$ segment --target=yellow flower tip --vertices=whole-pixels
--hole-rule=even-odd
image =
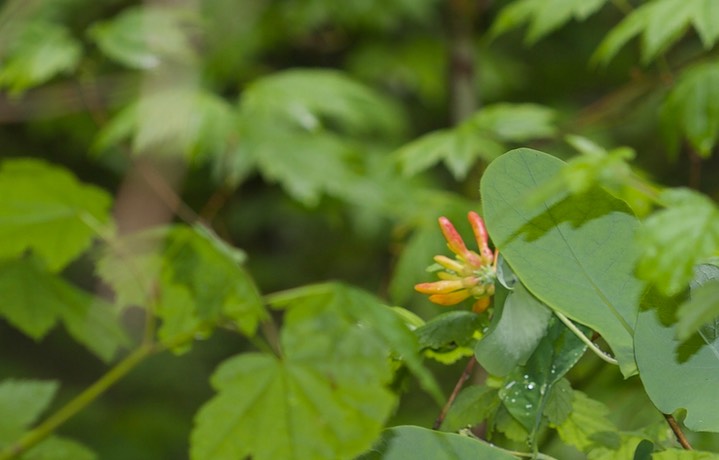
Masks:
[[[449,306],[457,304],[470,297],[470,293],[467,289],[462,290],[444,294],[437,294],[429,296],[429,300],[434,303],[444,306]]]
[[[456,273],[462,273],[464,266],[460,263],[455,260],[449,258],[449,257],[442,255],[438,255],[433,258],[435,262],[436,262],[443,267],[448,270],[450,270]]]
[[[472,311],[476,313],[481,313],[485,311],[486,311],[490,304],[490,298],[488,297],[482,297],[475,302],[472,307]]]

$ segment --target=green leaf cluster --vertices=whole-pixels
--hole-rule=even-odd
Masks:
[[[709,0],[654,0],[644,4],[633,11],[617,26],[611,30],[600,45],[595,55],[595,59],[605,63],[612,59],[623,46],[635,36],[641,35],[641,51],[642,61],[645,65],[655,59],[681,38],[690,26],[695,29],[701,40],[704,48],[709,49],[714,45],[719,37],[719,27],[716,22],[717,10],[716,3]]]
[[[502,34],[528,23],[528,30],[526,36],[526,42],[531,45],[573,19],[582,21],[594,14],[603,7],[607,0],[518,0],[503,8],[493,24],[490,33],[494,36]]]
[[[249,455],[259,459],[282,458],[348,458],[358,455],[370,447],[396,403],[396,397],[388,388],[394,375],[388,355],[395,352],[435,391],[431,379],[419,365],[416,339],[393,312],[368,294],[336,284],[306,287],[272,296],[270,302],[273,307],[286,311],[285,323],[280,334],[278,356],[265,353],[250,353],[231,358],[219,367],[211,381],[219,393],[200,410],[192,437],[192,459],[232,459]]]
[[[551,137],[556,131],[553,122],[555,115],[551,109],[533,104],[498,104],[482,108],[467,120],[456,127],[431,133],[405,145],[395,153],[402,172],[407,175],[414,175],[442,161],[448,168],[456,179],[463,179],[475,163],[480,159],[489,162],[501,155],[507,148],[507,143],[518,143],[537,138]]]

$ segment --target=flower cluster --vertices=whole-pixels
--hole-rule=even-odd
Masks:
[[[439,224],[449,248],[455,255],[455,260],[441,254],[434,257],[436,264],[429,268],[438,273],[439,281],[417,284],[415,288],[418,292],[429,295],[429,300],[437,304],[447,306],[456,304],[470,297],[477,299],[472,308],[477,314],[484,311],[489,307],[490,297],[495,293],[496,267],[496,254],[488,247],[488,235],[482,218],[475,212],[469,212],[468,217],[479,249],[479,253],[468,249],[463,240],[451,222],[446,217],[439,217]]]

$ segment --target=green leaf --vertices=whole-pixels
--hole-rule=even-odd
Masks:
[[[637,252],[633,239],[639,224],[624,203],[599,189],[591,189],[584,194],[539,202],[533,200],[532,193],[561,173],[564,163],[544,153],[528,149],[519,149],[501,156],[487,168],[481,183],[484,218],[493,241],[521,281],[533,295],[551,308],[599,332],[611,347],[625,376],[634,374],[633,332],[642,286],[633,274]]]
[[[18,93],[49,80],[58,74],[73,71],[81,58],[82,50],[80,43],[72,37],[68,29],[58,24],[44,21],[31,21],[26,24],[10,44],[8,56],[2,56],[4,62],[0,69],[0,87],[9,87],[11,92]]]
[[[115,290],[116,304],[122,307],[130,305],[152,308],[162,320],[158,332],[161,341],[169,345],[178,335],[209,332],[211,327],[223,321],[233,323],[244,335],[253,336],[258,325],[267,315],[260,295],[251,277],[241,265],[245,257],[244,253],[222,241],[213,233],[203,226],[177,226],[157,228],[117,239],[103,253],[97,265],[98,275]]]
[[[457,127],[428,134],[402,147],[394,154],[404,175],[413,175],[443,161],[457,179],[463,179],[475,162],[479,159],[490,161],[496,158],[506,150],[504,142],[523,142],[529,139],[551,137],[556,130],[552,123],[555,116],[554,111],[542,106],[530,104],[497,104],[485,107]]]
[[[525,103],[519,104],[498,103],[484,107],[466,122],[478,129],[485,130],[493,134],[500,141],[521,143],[540,138],[548,138],[554,136],[557,129],[555,123],[556,111],[541,105]],[[584,4],[591,3],[585,0]]]
[[[230,247],[203,227],[177,226],[170,230],[164,252],[167,264],[165,275],[173,282],[187,287],[192,296],[195,313],[201,321],[216,321],[221,317],[229,319],[246,335],[253,335],[260,321],[265,318],[266,314],[260,294],[249,275],[239,262],[243,256],[235,249]],[[161,315],[166,320],[178,312],[172,311],[171,302],[163,308]]]
[[[495,412],[499,404],[498,389],[479,385],[473,385],[463,389],[452,404],[440,428],[444,431],[457,431],[463,428],[476,425]]]
[[[393,374],[389,356],[394,351],[409,363],[418,359],[416,342],[412,334],[389,308],[379,305],[373,297],[356,290],[337,285],[316,285],[270,297],[272,306],[287,310],[280,338],[283,355],[279,358],[265,354],[249,353],[228,360],[219,367],[211,381],[219,393],[199,411],[191,441],[191,459],[243,459],[249,455],[256,459],[352,458],[370,447],[396,403],[396,397],[388,390]]]
[[[415,426],[399,426],[385,430],[382,437],[371,451],[360,457],[361,460],[400,460],[426,458],[441,460],[468,459],[473,458],[487,460],[515,460],[514,456],[503,450],[477,439],[450,433],[443,433]]]
[[[586,345],[580,340],[562,323],[554,318],[549,329],[525,365],[514,369],[506,378],[499,392],[499,396],[508,412],[528,431],[530,438],[530,445],[534,445],[540,424],[554,385],[575,365],[586,349]]]
[[[559,28],[573,18],[581,21],[596,13],[608,0],[518,0],[503,9],[495,21],[490,32],[492,36],[496,36],[529,23],[529,28],[526,38],[527,42],[531,44]]]
[[[545,334],[552,312],[523,287],[519,282],[509,294],[500,310],[496,310],[488,331],[485,335],[475,346],[475,355],[478,362],[491,374],[501,376],[506,375],[519,364],[524,364]]]
[[[560,425],[566,421],[573,409],[573,402],[574,394],[569,381],[563,378],[553,385],[545,406],[543,414],[547,419],[550,424],[555,426]]]
[[[4,300],[0,305],[0,314],[21,331],[36,340],[42,338],[60,319],[72,336],[104,361],[110,361],[119,347],[127,343],[127,338],[113,310],[106,303],[68,283],[54,274],[47,272],[35,259],[20,259],[0,263],[0,289],[4,294]]]
[[[646,3],[633,11],[617,26],[610,32],[600,45],[593,59],[606,63],[612,59],[623,45],[635,36],[641,34],[642,56],[643,63],[647,64],[665,51],[683,36],[687,29],[692,25],[697,31],[706,50],[711,48],[719,37],[719,27],[716,20],[719,13],[715,3],[711,0],[656,0]]]
[[[652,454],[652,460],[712,460],[716,459],[717,454],[715,453],[692,450],[674,449],[667,449],[667,450],[655,453]]]
[[[429,321],[414,331],[418,339],[421,348],[427,348],[438,350],[460,346],[468,346],[475,342],[475,336],[481,331],[482,325],[482,320],[480,316],[470,311],[462,311],[458,310],[440,314]]]
[[[669,142],[670,151],[675,155],[679,147],[678,138],[686,138],[693,149],[702,157],[706,158],[710,156],[717,142],[717,133],[719,129],[719,108],[710,102],[719,96],[719,62],[710,62],[694,66],[682,72],[676,85],[671,89],[662,105],[661,116],[662,127]]]
[[[94,24],[89,30],[89,34],[103,53],[120,63],[135,69],[154,69],[165,63],[191,63],[195,56],[192,42],[185,23],[193,21],[189,11],[181,8],[153,6],[145,7],[125,8],[123,12],[111,20]]]
[[[218,156],[226,153],[230,148],[230,139],[236,132],[236,115],[231,105],[216,95],[205,90],[188,85],[175,83],[143,95],[116,114],[100,132],[95,142],[94,149],[102,151],[129,139],[132,143],[133,152],[138,153],[154,152],[169,155],[180,155],[193,159]]]
[[[562,423],[556,426],[557,431],[562,441],[583,451],[587,452],[598,446],[594,440],[592,436],[598,433],[609,432],[614,432],[618,430],[607,417],[609,410],[603,403],[589,398],[584,393],[575,390],[573,393],[573,403],[572,410],[567,419]]]
[[[23,431],[36,421],[52,400],[59,386],[56,381],[21,380],[11,379],[0,381],[0,429],[0,445],[10,443],[23,433]]]
[[[73,175],[64,169],[33,159],[14,159],[4,161],[0,169],[0,223],[0,257],[15,257],[30,249],[44,260],[51,272],[60,270],[88,248],[99,227],[108,222],[111,199],[107,193],[96,187],[80,183]]]
[[[72,440],[56,436],[51,436],[37,445],[27,451],[21,458],[23,460],[94,460],[98,457],[94,452],[82,444]]]
[[[687,288],[693,275],[694,266],[719,250],[719,210],[705,195],[686,189],[667,189],[658,197],[666,208],[651,215],[645,222],[639,233],[639,242],[642,249],[636,270],[640,277],[655,285],[665,295],[674,295]]]
[[[271,123],[268,127],[275,126],[279,123],[291,123],[294,127],[305,131],[328,130],[333,126],[335,132],[355,135],[378,134],[391,137],[399,135],[404,129],[402,114],[392,102],[370,88],[354,81],[340,72],[324,69],[295,69],[273,74],[258,80],[245,89],[240,105],[240,112],[246,117],[258,119]]]
[[[686,340],[693,334],[699,331],[702,326],[719,317],[719,281],[715,280],[697,288],[692,290],[691,298],[679,306],[676,314],[679,320],[676,326],[677,339],[682,340]]]
[[[388,349],[403,361],[418,379],[422,387],[441,405],[444,399],[433,377],[422,364],[419,352],[420,346],[415,335],[395,313],[376,298],[360,290],[335,283],[311,285],[286,292],[280,295],[273,295],[270,302],[274,307],[283,308],[290,302],[306,303],[315,308],[325,307],[338,310],[344,314],[347,320],[353,323],[359,323],[371,329]]]
[[[719,339],[716,335],[704,338],[697,334],[683,342],[677,339],[676,325],[671,322],[676,305],[669,301],[665,301],[661,304],[640,312],[635,333],[635,343],[636,357],[641,379],[647,394],[658,409],[664,413],[670,414],[679,409],[685,409],[687,413],[684,423],[690,430],[719,432],[719,402],[716,398],[716,382],[719,378]]]

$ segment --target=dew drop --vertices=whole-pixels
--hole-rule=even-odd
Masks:
[[[533,382],[529,382],[527,385],[527,389],[529,390],[533,390],[535,388],[536,384]]]

